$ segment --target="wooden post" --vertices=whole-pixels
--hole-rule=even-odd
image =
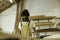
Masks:
[[[15,34],[18,33],[18,28],[19,22],[18,17],[19,19],[19,6],[20,0],[15,0],[17,4],[16,16],[15,25],[14,30]]]
[[[20,16],[23,8],[24,2],[24,0],[15,0],[17,4],[16,16],[15,24],[14,29],[14,33],[17,34],[18,34],[19,31],[18,30],[19,23],[21,20],[21,16]]]
[[[20,8],[19,13],[20,11],[19,18],[19,22],[21,22],[21,13],[24,7],[24,2],[26,1],[22,0],[21,0],[20,5],[20,6],[19,10]]]

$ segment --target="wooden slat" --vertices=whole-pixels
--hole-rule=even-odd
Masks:
[[[0,2],[0,13],[6,9],[10,7],[15,3],[13,2],[12,4],[11,2],[7,0],[4,0]]]
[[[0,31],[0,39],[4,38],[2,39],[9,38],[18,38],[16,35],[12,34],[5,33]]]
[[[44,29],[36,30],[34,31],[38,33],[43,32],[51,32],[60,31],[60,29],[55,28],[52,28],[48,29]]]
[[[60,26],[60,23],[58,23],[57,26]]]
[[[58,19],[60,19],[60,17],[55,18]]]
[[[48,20],[53,19],[57,16],[32,16],[28,18],[30,18],[30,20]]]
[[[38,15],[36,16],[31,16],[29,17],[31,21],[32,20],[39,19],[41,17],[46,17],[43,15]]]
[[[50,22],[38,22],[40,23],[35,23],[35,26],[45,26],[54,25],[56,23]]]

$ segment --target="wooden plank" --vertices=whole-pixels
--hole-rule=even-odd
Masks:
[[[30,16],[31,20],[32,19],[36,17],[45,17],[45,15],[38,15],[36,16]]]
[[[38,15],[36,16],[31,16],[29,17],[31,21],[32,20],[39,19],[40,17],[44,17],[44,15]]]
[[[15,0],[17,4],[16,16],[15,24],[14,29],[15,33],[17,34],[19,32],[18,29],[19,23],[21,20],[21,15],[20,17],[24,4],[24,0],[20,0],[20,3],[19,0]],[[19,36],[20,36],[20,35],[19,34]]]
[[[18,30],[19,22],[19,10],[20,4],[19,6],[20,1],[17,0],[16,3],[17,3],[16,12],[16,16],[15,23],[14,30],[15,34],[18,34]]]
[[[60,23],[58,23],[57,26],[60,26]]]
[[[30,20],[48,20],[56,18],[56,16],[31,16],[30,18],[29,16]]]
[[[5,33],[0,31],[0,39],[11,38],[18,38],[16,35],[12,34]]]
[[[56,23],[50,22],[38,22],[40,23],[35,23],[35,26],[45,26],[54,25]]]
[[[6,0],[1,2],[0,3],[0,13],[6,9],[10,7],[14,4],[16,3],[13,2],[12,4],[10,1]]]
[[[55,18],[58,19],[60,19],[60,17]]]
[[[43,32],[51,32],[60,31],[60,29],[55,28],[52,28],[48,29],[44,29],[36,30],[34,31],[38,33]]]

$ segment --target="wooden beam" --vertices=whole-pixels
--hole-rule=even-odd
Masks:
[[[45,26],[54,25],[56,23],[50,22],[38,22],[40,23],[35,23],[35,26]]]
[[[36,30],[34,31],[38,33],[43,32],[53,32],[60,31],[60,29],[54,28],[50,28],[48,29],[44,29]]]
[[[46,17],[43,15],[39,15],[35,16],[30,16],[29,19],[32,20],[37,20],[42,17]]]
[[[27,0],[21,0],[20,7],[20,9],[19,14],[20,12],[19,17],[19,22],[21,22],[21,14],[24,7],[24,2]]]
[[[58,23],[57,26],[60,26],[60,23]]]
[[[23,5],[24,1],[25,0],[20,0],[20,3],[19,0],[18,1],[16,0],[17,4],[16,16],[15,26],[14,27],[14,32],[17,33],[18,33],[18,29],[19,23],[21,19],[21,15],[20,17],[21,13],[21,12],[23,8],[24,3]]]
[[[30,20],[50,20],[56,18],[56,16],[32,16],[28,18],[30,18]]]
[[[5,10],[12,6],[12,5],[16,3],[13,2],[12,4],[11,2],[6,0],[7,1],[2,1],[0,4],[0,13]]]
[[[60,17],[55,18],[58,19],[60,19]]]
[[[16,13],[16,17],[15,24],[14,31],[16,35],[18,33],[18,29],[19,21],[19,4],[20,6],[19,2],[20,4],[19,0],[15,0],[17,4]]]
[[[19,39],[16,35],[12,34],[4,33],[5,32],[0,32],[0,40],[4,39],[8,39],[6,40],[10,39],[14,40],[12,39],[16,38],[14,39],[18,38]]]

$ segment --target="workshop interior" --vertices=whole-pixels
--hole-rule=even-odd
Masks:
[[[0,40],[60,40],[60,0],[0,0]]]

